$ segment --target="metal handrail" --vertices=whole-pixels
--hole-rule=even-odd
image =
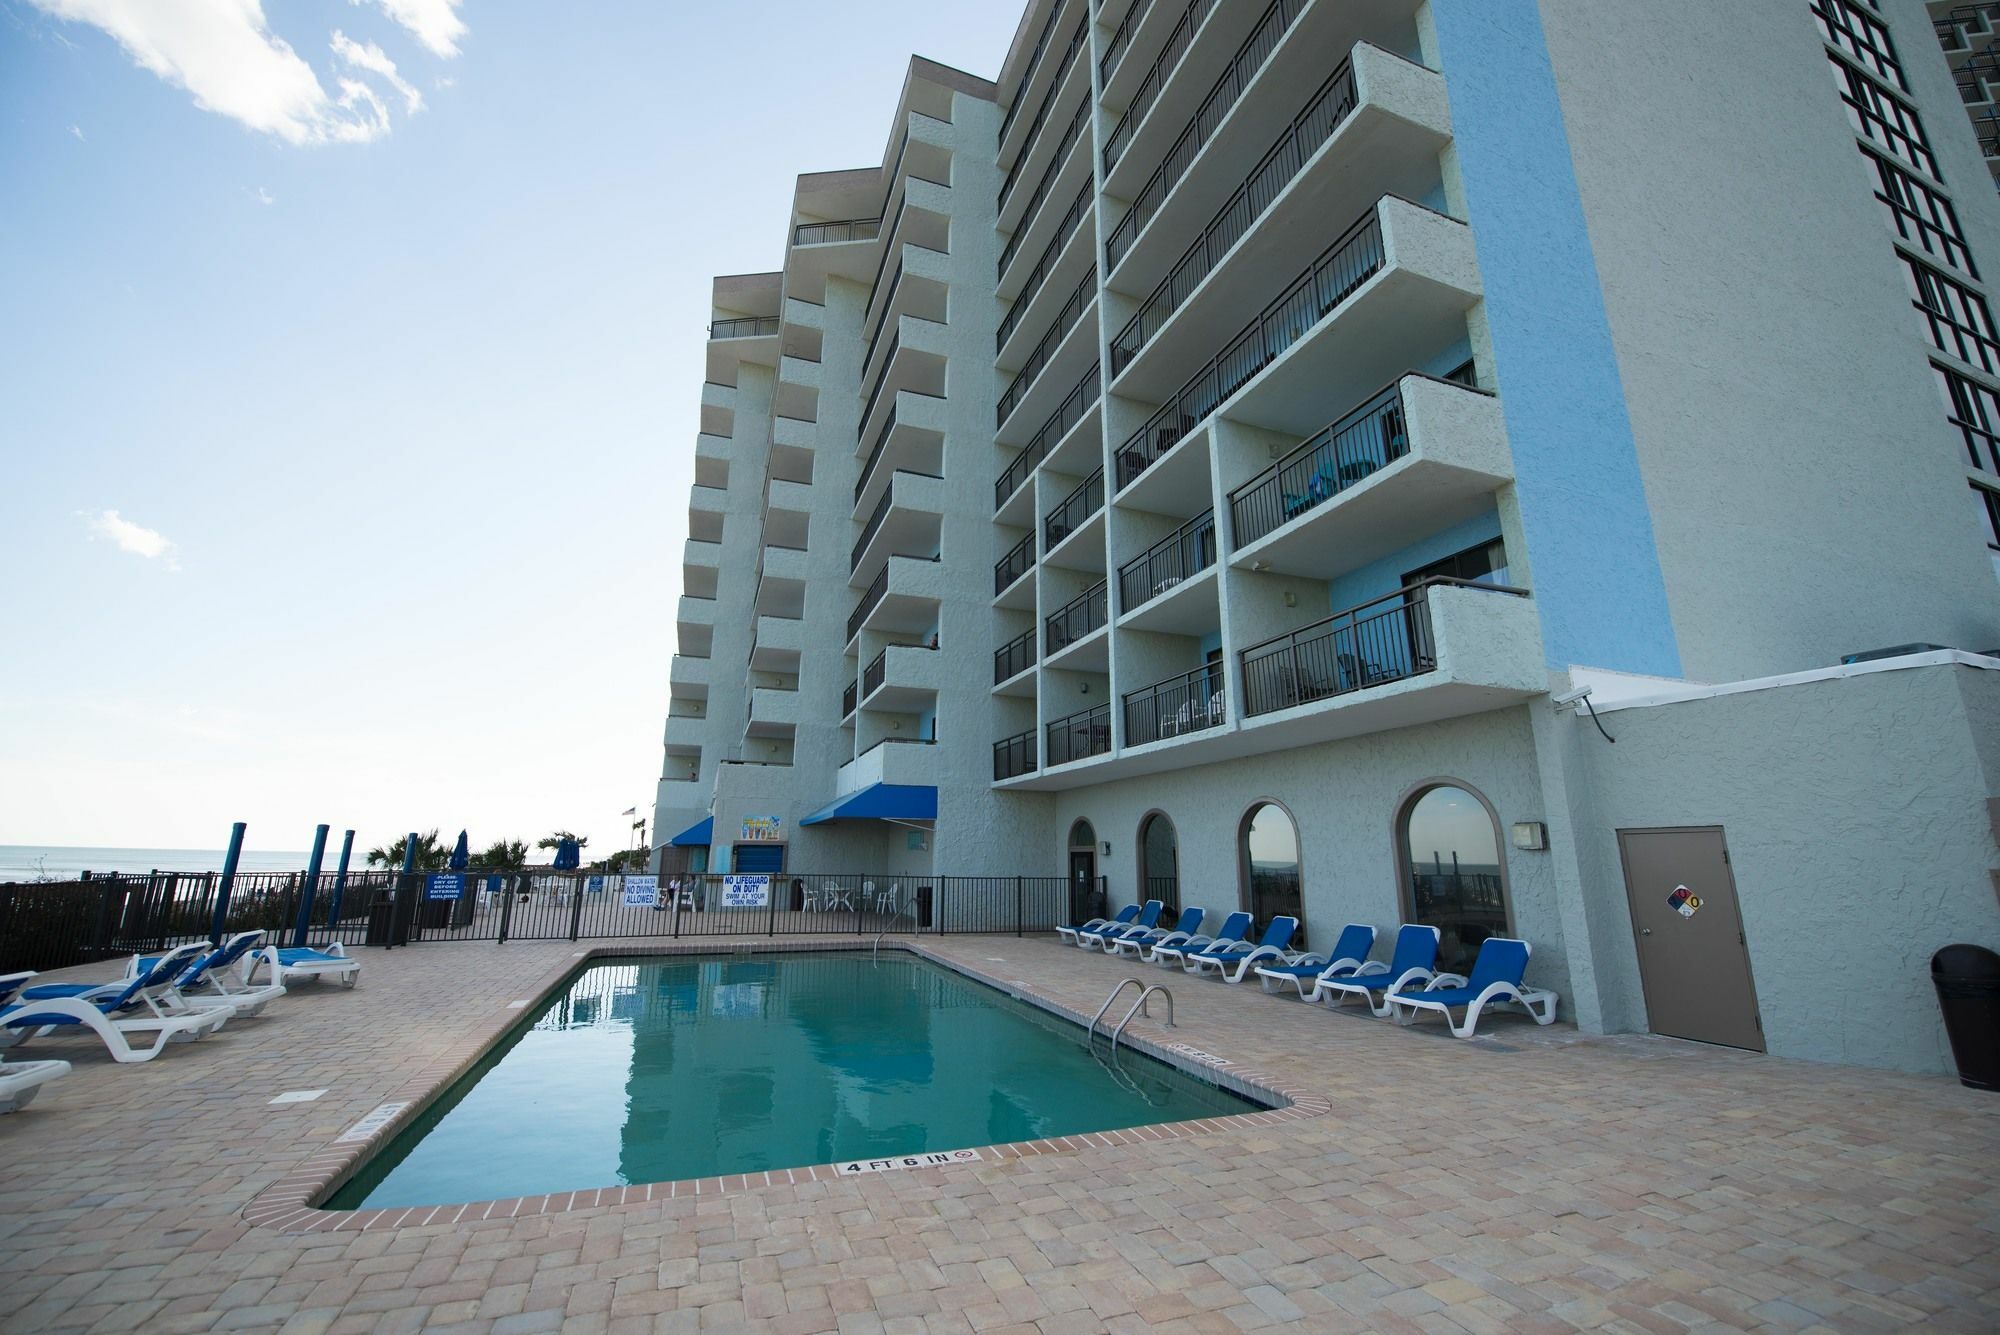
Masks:
[[[1111,748],[1111,708],[1108,702],[1088,710],[1081,711],[1046,724],[1047,764],[1051,767],[1110,752]],[[1055,745],[1059,736],[1062,740],[1062,746]],[[1080,733],[1083,742],[1077,744]]]
[[[1063,342],[1079,321],[1083,312],[1094,298],[1097,281],[1097,267],[1093,264],[1088,269],[1075,290],[1055,317],[1041,340],[1030,353],[996,405],[996,430],[1002,427],[1035,383]]]
[[[873,218],[811,223],[802,223],[795,226],[794,245],[810,245],[878,239],[883,218],[877,215]]]
[[[1087,91],[1079,103],[1070,123],[1062,135],[1041,178],[1019,216],[996,264],[996,282],[1003,278],[1013,259],[1029,233],[1039,210],[1077,145],[1088,122],[1091,101]]]
[[[1033,533],[1024,537],[995,564],[995,596],[1002,594],[1033,567]]]
[[[707,327],[710,340],[773,335],[780,331],[782,320],[775,316],[732,317],[714,321]]]
[[[881,458],[888,439],[896,426],[897,418],[896,405],[892,402],[891,408],[884,420],[883,426],[878,433],[876,442],[865,462],[854,490],[854,504],[858,505],[875,468]]]
[[[1034,300],[1057,260],[1080,228],[1094,201],[1093,184],[1086,179],[1063,218],[1056,226],[1054,234],[1014,300],[996,332],[995,355],[1002,349]]]
[[[1042,129],[1052,105],[1079,53],[1083,48],[1090,21],[1087,15],[1080,19],[1060,64],[1045,93],[1031,128],[1023,138],[1020,150],[1011,164],[996,198],[996,212],[1003,208]]]
[[[1093,362],[1079,382],[1058,406],[1044,424],[995,480],[995,511],[1001,508],[1054,446],[1081,420],[1086,412],[1097,403],[1101,394],[1101,363]]]
[[[994,782],[1002,781],[1028,773],[1036,768],[1038,738],[1037,729],[1032,728],[1024,732],[1002,739],[993,743],[994,761]]]
[[[1053,549],[1103,508],[1105,499],[1104,474],[1101,465],[1067,494],[1044,518],[1045,541],[1048,548]]]
[[[1106,581],[1101,580],[1045,618],[1046,654],[1054,654],[1103,627],[1108,619],[1108,590]],[[1077,613],[1083,614],[1080,629],[1076,623]]]
[[[1123,1030],[1136,1013],[1145,1012],[1150,1019],[1150,1012],[1147,1008],[1150,996],[1156,993],[1163,995],[1167,1001],[1168,1013],[1166,1027],[1175,1028],[1173,996],[1168,988],[1159,984],[1151,984],[1146,986],[1139,999],[1112,1031],[1110,1047],[1114,1053]]]
[[[1119,569],[1120,611],[1129,613],[1175,585],[1213,566],[1217,558],[1214,511],[1211,509],[1188,521]]]
[[[1064,0],[1054,0],[1037,40],[1023,66],[1023,71],[996,138],[996,146],[1004,141],[1013,122],[1024,103],[1023,97],[1036,72],[1047,47],[1049,39],[1064,7]]]
[[[1086,1027],[1086,1040],[1087,1046],[1094,1037],[1097,1025],[1123,990],[1129,986],[1139,986],[1143,993],[1147,985],[1141,979],[1126,977],[1116,983],[1102,1005]]]
[[[993,683],[997,685],[1032,667],[1036,661],[1034,650],[1035,631],[1031,628],[1008,642],[994,652],[994,672]]]
[[[1135,133],[1150,111],[1166,80],[1178,66],[1191,43],[1194,34],[1215,6],[1216,0],[1190,0],[1188,7],[1170,34],[1107,140],[1102,151],[1103,168],[1107,173],[1115,167]]]
[[[1406,411],[1402,396],[1402,376],[1228,494],[1232,534],[1235,547],[1247,546],[1322,504],[1408,454],[1409,446]]]
[[[1128,48],[1132,34],[1150,11],[1153,0],[1137,0],[1128,9],[1123,19],[1107,44],[1099,61],[1099,83],[1101,87],[1109,82],[1122,60]]]

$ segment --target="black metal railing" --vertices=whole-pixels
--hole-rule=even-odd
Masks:
[[[854,504],[858,505],[869,481],[883,454],[885,446],[897,423],[896,407],[894,403],[885,418],[876,440],[864,464],[854,489]]]
[[[1140,230],[1155,213],[1275,49],[1308,0],[1273,0],[1197,109],[1193,117],[1133,199],[1132,205],[1106,242],[1107,272],[1127,250]]]
[[[1305,162],[1352,113],[1357,100],[1352,65],[1344,62],[1218,211],[1188,250],[1155,288],[1111,342],[1112,373],[1115,377],[1160,330],[1303,167]],[[1107,263],[1115,263],[1121,253],[1115,236],[1107,242]]]
[[[869,613],[881,602],[887,591],[890,567],[894,562],[885,562],[883,568],[874,578],[864,591],[854,611],[847,620],[846,639],[852,642]]]
[[[1106,703],[1045,724],[1047,766],[1053,767],[1091,756],[1106,753],[1112,748],[1110,704]]]
[[[1241,651],[1246,718],[1428,673],[1437,665],[1429,599],[1433,589],[1446,586],[1483,590],[1497,594],[1525,597],[1527,590],[1440,577],[1416,584]]]
[[[1057,144],[1040,180],[1025,205],[996,263],[996,282],[1004,275],[1031,231],[1033,222],[1089,121],[1090,100],[1087,91]]]
[[[874,218],[799,224],[795,226],[794,245],[809,245],[873,240],[880,237],[883,218],[878,216]]]
[[[1052,549],[1083,525],[1086,520],[1103,508],[1105,494],[1103,469],[1100,467],[1092,472],[1044,517],[1045,549]]]
[[[884,684],[886,677],[887,648],[885,648],[869,663],[864,667],[861,684],[861,698],[866,699]]]
[[[1374,206],[1187,382],[1122,445],[1118,454],[1121,489],[1215,411],[1227,399],[1340,304],[1383,266],[1384,255],[1379,212]]]
[[[1128,613],[1196,574],[1213,566],[1217,558],[1215,514],[1210,510],[1183,525],[1119,570],[1120,610]]]
[[[1121,63],[1128,49],[1132,35],[1150,11],[1153,0],[1135,0],[1107,43],[1098,65],[1100,87],[1106,85]]]
[[[900,327],[891,340],[875,372],[875,377],[857,426],[857,440],[865,429],[884,387],[888,382],[896,354],[900,347]]]
[[[780,331],[781,318],[773,316],[756,316],[714,320],[708,327],[710,339],[722,339],[774,335]]]
[[[892,505],[895,491],[895,478],[893,474],[851,551],[850,573],[857,569],[869,543],[882,526]]]
[[[842,719],[846,718],[854,713],[858,703],[858,688],[855,682],[850,681],[844,688],[842,703]]]
[[[1139,125],[1150,111],[1164,84],[1185,54],[1197,30],[1215,6],[1216,0],[1191,0],[1188,5],[1105,143],[1102,152],[1103,169],[1107,172],[1114,168],[1123,155]]]
[[[1233,543],[1240,548],[1256,541],[1346,490],[1409,453],[1406,409],[1399,380],[1300,445],[1270,467],[1229,494]]]
[[[1032,628],[1008,642],[994,652],[994,671],[993,682],[996,686],[1033,666],[1036,660],[1034,643],[1035,634]]]
[[[1223,671],[1219,665],[1206,665],[1124,694],[1125,744],[1129,747],[1221,726],[1228,720]]]
[[[1045,655],[1053,655],[1105,625],[1108,618],[1108,583],[1101,580],[1045,619]]]
[[[1037,733],[1034,728],[1025,732],[1000,740],[993,745],[993,778],[997,782],[1032,772],[1037,766]]]
[[[1003,425],[1046,367],[1068,333],[1073,329],[1095,294],[1097,269],[1092,265],[1004,392],[996,407],[996,431]]]
[[[1043,286],[1055,264],[1089,212],[1094,197],[1091,182],[1086,181],[1062,219],[1056,226],[1054,234],[1034,267],[1029,273],[1013,303],[1002,320],[996,334],[995,348],[996,354],[1001,350]]]
[[[996,147],[1005,141],[1009,130],[1024,104],[1024,96],[1045,53],[1056,22],[1059,18],[1064,7],[1064,0],[1054,0],[1035,43],[1023,66],[1023,71],[996,137]]]
[[[1102,365],[1094,362],[1063,402],[995,480],[995,510],[999,509],[1025,481],[1039,463],[1097,402],[1101,393],[1100,374]]]
[[[1003,210],[1025,164],[1031,158],[1033,148],[1047,120],[1049,113],[1078,54],[1084,48],[1089,22],[1088,16],[1081,18],[1058,67],[1045,92],[1032,125],[1022,141],[1021,147],[1009,169],[996,196],[996,212]],[[1066,153],[1069,147],[1066,143],[1062,151]]]
[[[1034,562],[1034,537],[1031,533],[1025,536],[994,564],[995,596],[1003,593],[1031,569]]]

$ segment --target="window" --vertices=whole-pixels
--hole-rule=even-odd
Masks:
[[[1972,467],[1991,473],[2000,474],[2000,393],[1951,370],[1934,364],[1933,370],[1945,399],[1950,422],[1960,433]]]
[[[1925,319],[1928,338],[1937,350],[1993,373],[2000,370],[2000,343],[1996,343],[1991,313],[1983,296],[1908,256],[1903,256],[1915,307]]]
[[[1878,175],[1880,186],[1875,197],[1883,204],[1892,228],[1907,243],[1917,245],[1935,258],[1976,279],[1978,272],[1970,257],[1951,201],[1897,165],[1869,149],[1862,150]]]
[[[1970,487],[1974,493],[1979,510],[1982,533],[1989,547],[2000,553],[2000,493],[1973,482]]]
[[[1933,179],[1940,178],[1920,122],[1915,113],[1882,88],[1835,56],[1829,54],[1827,58],[1854,128],[1869,140]]]
[[[1069,834],[1068,847],[1074,849],[1094,849],[1096,841],[1093,827],[1087,819],[1078,819],[1073,824]]]
[[[1496,538],[1406,573],[1403,578],[1405,588],[1431,578],[1448,578],[1487,584],[1504,585],[1508,583],[1507,559],[1503,540]]]
[[[1511,934],[1497,824],[1482,797],[1464,787],[1441,783],[1417,792],[1404,807],[1398,831],[1404,874],[1404,910],[1408,921],[1437,927],[1441,933],[1439,969],[1465,974],[1485,938]]]
[[[1247,890],[1245,904],[1260,932],[1277,916],[1287,915],[1300,919],[1300,926],[1294,935],[1294,946],[1303,945],[1305,934],[1298,842],[1295,825],[1287,812],[1276,804],[1267,802],[1254,807],[1244,818],[1239,837],[1243,882]]]
[[[1900,90],[1908,91],[1908,86],[1894,53],[1893,43],[1885,26],[1851,0],[1813,0],[1812,11],[1824,40]]]
[[[1161,901],[1170,915],[1179,911],[1177,837],[1173,823],[1164,813],[1152,812],[1142,820],[1139,831],[1140,874],[1142,879],[1142,899]]]

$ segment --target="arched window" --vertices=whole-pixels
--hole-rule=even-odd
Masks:
[[[1078,819],[1073,824],[1070,830],[1067,846],[1072,849],[1094,849],[1096,841],[1093,825],[1086,819]]]
[[[1300,919],[1300,927],[1294,937],[1295,945],[1304,941],[1304,923],[1301,874],[1296,828],[1289,814],[1277,804],[1266,802],[1255,807],[1243,818],[1239,838],[1243,883],[1246,888],[1245,906],[1253,916],[1260,932],[1278,915],[1288,915]]]
[[[1177,836],[1172,822],[1163,812],[1152,812],[1143,819],[1139,831],[1139,846],[1142,899],[1159,899],[1170,913],[1177,913],[1179,908]]]
[[[1485,938],[1511,934],[1498,826],[1482,796],[1455,784],[1437,784],[1420,790],[1407,801],[1397,825],[1403,865],[1403,904],[1409,921],[1435,926],[1441,930],[1440,969],[1464,974]]]

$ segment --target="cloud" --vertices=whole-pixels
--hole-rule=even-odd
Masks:
[[[73,124],[69,126],[69,131],[78,141],[85,141],[86,137],[84,131],[77,125]]]
[[[176,545],[159,532],[124,519],[116,510],[107,509],[96,513],[80,512],[93,536],[108,539],[123,551],[162,563],[168,570],[177,572],[181,569]]]
[[[443,58],[449,58],[458,54],[458,39],[466,34],[467,28],[456,12],[463,0],[374,0],[390,18],[408,31],[433,54]],[[349,0],[359,6],[365,0]]]
[[[380,96],[362,79],[336,75],[332,93],[289,43],[269,30],[261,0],[30,0],[38,9],[65,20],[89,24],[109,34],[140,67],[189,92],[197,106],[294,145],[368,142],[390,133],[391,117]],[[383,80],[414,111],[422,102],[378,46],[352,41],[336,30],[331,44],[334,55],[350,69]],[[413,30],[429,46],[431,34],[442,33],[447,44],[464,29],[448,0],[382,0],[398,22],[426,24]],[[418,12],[408,22],[394,11],[403,7]],[[442,4],[444,27],[435,11]]]
[[[244,193],[262,205],[269,206],[277,202],[275,197],[264,187],[260,185],[253,190],[245,186]]]

